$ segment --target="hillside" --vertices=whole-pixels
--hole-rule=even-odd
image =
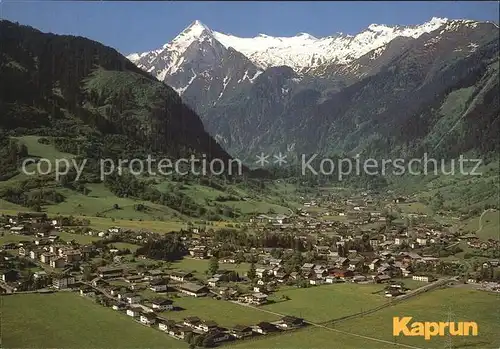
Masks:
[[[174,90],[134,65],[115,50],[87,38],[43,33],[33,28],[4,21],[0,21],[0,44],[2,48],[0,66],[1,91],[0,108],[0,209],[28,209],[56,214],[70,214],[121,219],[186,221],[194,217],[210,220],[230,219],[256,210],[264,213],[271,209],[286,213],[287,208],[279,206],[276,198],[257,197],[251,188],[263,190],[252,181],[248,184],[243,183],[244,178],[227,178],[208,175],[204,176],[173,174],[169,176],[129,175],[130,168],[123,170],[123,175],[111,174],[102,181],[99,160],[104,159],[120,160],[145,159],[149,155],[157,159],[201,158],[222,160],[225,164],[231,158],[205,130],[197,114],[185,104]],[[57,179],[53,170],[45,175],[29,176],[21,172],[20,165],[27,158],[45,158],[54,165],[57,159],[70,159],[80,165],[87,161],[77,182],[77,172],[74,168]],[[216,191],[205,200],[207,189]],[[240,206],[243,197],[249,201]],[[33,163],[28,170],[32,170],[37,166]]]
[[[222,146],[232,154],[249,161],[262,151],[269,153],[285,152],[289,159],[305,153],[364,155],[368,157],[394,156],[406,158],[427,153],[448,158],[472,151],[483,155],[498,150],[498,27],[495,23],[433,18],[429,22],[416,26],[389,26],[373,24],[354,36],[339,34],[323,38],[316,38],[303,33],[294,37],[280,38],[263,35],[253,38],[240,38],[216,32],[196,21],[161,49],[128,56],[141,68],[176,86],[183,97],[200,115],[208,130]]]

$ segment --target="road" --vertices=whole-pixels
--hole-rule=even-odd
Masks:
[[[476,234],[480,232],[481,231],[483,227],[482,220],[485,214],[489,212],[493,212],[498,210],[494,209],[490,208],[491,209],[486,209],[480,216],[479,221],[478,225],[479,223],[478,231],[477,229]]]

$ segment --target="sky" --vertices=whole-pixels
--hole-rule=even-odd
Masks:
[[[273,36],[291,36],[305,32],[317,37],[328,36],[337,33],[356,34],[373,23],[391,25],[411,25],[424,23],[434,17],[444,17],[452,19],[465,19],[498,21],[499,13],[499,2],[458,1],[398,2],[374,1],[370,2],[315,2],[311,1],[299,2],[254,2],[246,1],[236,2],[187,1],[165,2],[71,1],[46,1],[0,0],[0,17],[34,27],[45,32],[78,35],[99,41],[125,54],[148,51],[158,48],[172,39],[195,20],[199,20],[213,30],[242,37],[252,37],[262,33]]]

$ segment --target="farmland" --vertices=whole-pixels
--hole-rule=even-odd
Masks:
[[[384,287],[380,285],[367,285],[347,284],[342,284],[326,285],[315,287],[280,291],[273,295],[272,299],[276,300],[276,303],[261,307],[267,310],[289,315],[301,317],[314,322],[323,322],[375,307],[387,301],[381,294],[376,293]],[[287,296],[290,300],[281,301],[282,296]]]
[[[500,346],[500,338],[498,334],[500,330],[500,299],[498,295],[462,288],[447,288],[424,294],[396,305],[359,318],[348,320],[335,324],[334,328],[363,335],[391,341],[396,341],[392,335],[392,318],[396,316],[411,316],[417,321],[447,321],[449,315],[453,321],[474,321],[478,323],[479,333],[478,337],[453,337],[453,347],[470,347],[491,348]],[[448,339],[435,337],[429,342],[419,337],[395,337],[398,343],[427,347],[430,343],[431,347],[443,347]]]
[[[181,320],[186,317],[192,316],[196,316],[201,319],[212,320],[223,326],[233,326],[238,324],[247,325],[252,325],[262,321],[272,321],[279,320],[279,316],[264,312],[248,307],[236,304],[231,302],[204,297],[205,298],[186,297],[174,298],[175,305],[185,309],[178,311],[163,312],[164,317],[175,320]]]
[[[348,349],[371,348],[382,348],[383,344],[375,342],[368,342],[364,339],[359,338],[345,334],[339,333],[322,328],[312,327],[308,327],[300,330],[275,336],[263,337],[257,337],[253,339],[227,345],[229,348],[240,349],[248,348],[249,349],[258,349],[281,348],[292,349],[315,348],[342,348]]]
[[[169,347],[183,348],[188,346],[182,342],[177,341],[158,331],[140,325],[124,315],[96,304],[89,300],[72,293],[62,292],[62,293],[42,295],[38,294],[5,296],[1,298],[2,302],[2,343],[4,348],[51,347],[78,348],[136,348],[140,347],[159,348]]]

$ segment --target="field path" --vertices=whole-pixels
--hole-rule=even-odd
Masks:
[[[304,322],[312,326],[324,329],[330,331],[340,333],[347,335],[378,342],[381,343],[413,349],[426,349],[419,347],[413,346],[400,343],[397,343],[372,337],[362,335],[350,332],[340,330],[336,329],[317,323],[312,322],[305,319],[304,318]],[[282,317],[286,316],[286,314],[283,314],[264,309],[250,305],[237,302],[234,301],[232,302],[241,306],[249,307],[257,310],[271,314]]]
[[[482,221],[485,214],[489,212],[494,212],[498,210],[492,208],[484,210],[482,214],[481,214],[479,218],[478,229],[476,232],[476,234],[480,232],[482,230],[483,226]]]

